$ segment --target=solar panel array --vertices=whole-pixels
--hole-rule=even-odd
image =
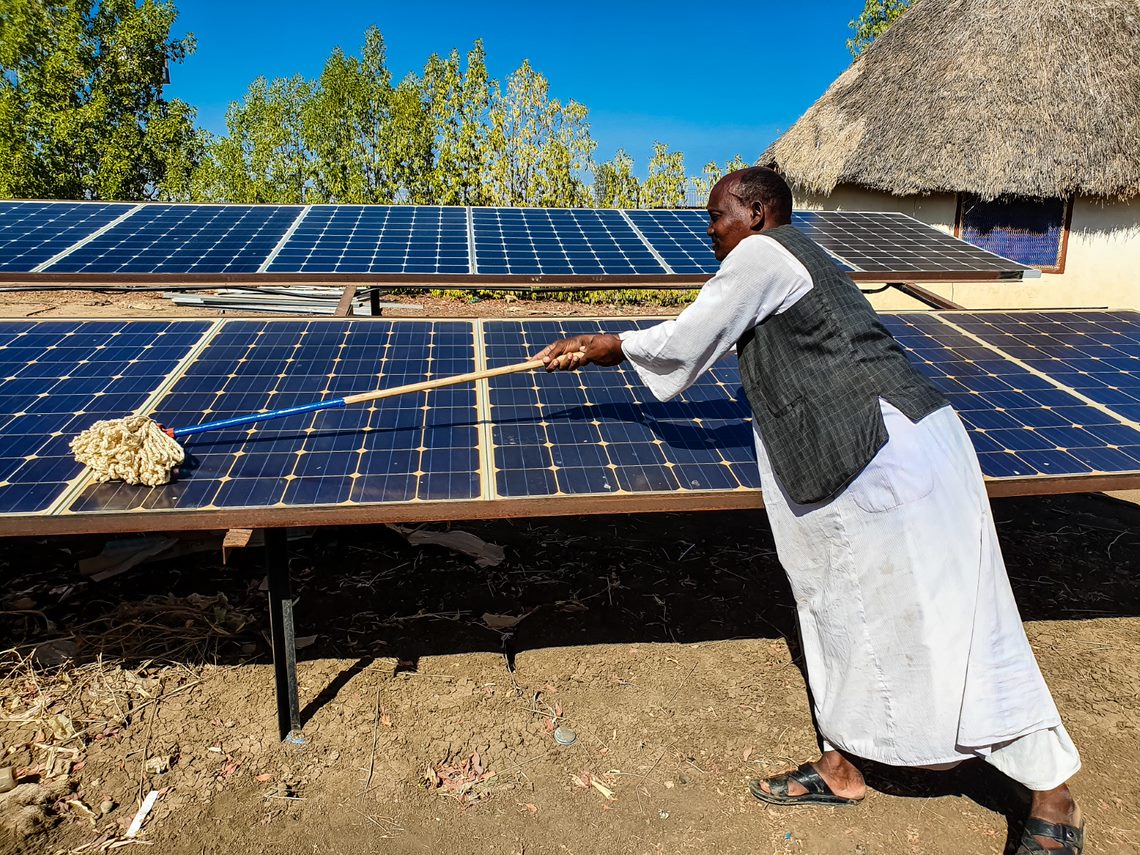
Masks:
[[[339,320],[110,321],[0,321],[0,515],[68,514],[268,508],[290,509],[640,494],[723,493],[757,488],[750,414],[731,355],[673,402],[652,400],[629,366],[551,374],[521,374],[194,436],[185,443],[189,460],[174,483],[156,488],[87,484],[66,447],[71,437],[97,419],[144,411],[175,427],[523,361],[551,340],[568,334],[644,327],[651,320]],[[1083,478],[1108,474],[1140,478],[1140,428],[1132,418],[1140,328],[1138,312],[901,314],[882,318],[915,363],[946,394],[970,432],[984,474],[993,479]],[[1063,386],[1067,377],[1078,378],[1089,394]],[[1031,362],[1049,362],[1048,376]],[[1004,349],[1027,348],[1018,358]]]
[[[706,233],[706,214],[697,210],[645,210],[333,205],[287,206],[144,204],[134,206],[65,202],[0,202],[0,276],[22,273],[67,274],[104,278],[138,275],[230,276],[235,275],[395,276],[411,280],[461,280],[468,277],[518,277],[536,282],[545,277],[609,277],[653,281],[682,276],[698,281],[718,270]],[[915,276],[1019,276],[1029,269],[966,244],[906,215],[891,213],[796,212],[793,222],[822,245],[841,268],[855,274]]]

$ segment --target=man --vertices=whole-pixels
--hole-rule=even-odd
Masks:
[[[752,795],[768,804],[856,804],[867,789],[853,757],[899,766],[943,768],[979,756],[1032,791],[1032,808],[1018,855],[1046,851],[1079,855],[1083,847],[1083,821],[1065,783],[1081,765],[1034,659],[1009,587],[976,455],[962,425],[945,400],[909,363],[854,283],[834,266],[827,254],[790,225],[792,192],[776,172],[758,166],[731,173],[710,194],[708,235],[721,268],[679,317],[648,329],[613,335],[584,335],[557,341],[538,354],[549,371],[630,362],[655,396],[664,401],[685,389],[734,345],[752,413],[764,499],[780,558],[795,596],[809,682],[823,749],[822,757],[789,773],[751,782]]]

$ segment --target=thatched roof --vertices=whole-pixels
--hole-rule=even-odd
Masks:
[[[896,194],[965,191],[989,198],[1005,194],[1051,197],[1079,194],[1122,199],[1140,194],[1140,0],[919,0],[829,87],[823,96],[761,156],[760,164],[776,165],[797,189],[828,194],[839,184],[855,184]]]

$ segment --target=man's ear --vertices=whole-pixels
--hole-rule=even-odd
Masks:
[[[766,214],[764,206],[762,202],[757,200],[751,203],[751,213],[750,228],[754,231],[758,231],[762,230],[766,218]]]

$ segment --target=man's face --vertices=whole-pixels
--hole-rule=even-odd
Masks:
[[[763,221],[763,212],[754,211],[735,194],[737,179],[730,176],[718,182],[711,191],[707,207],[710,222],[706,232],[711,240],[715,257],[719,261],[723,261],[742,239],[758,231]]]

